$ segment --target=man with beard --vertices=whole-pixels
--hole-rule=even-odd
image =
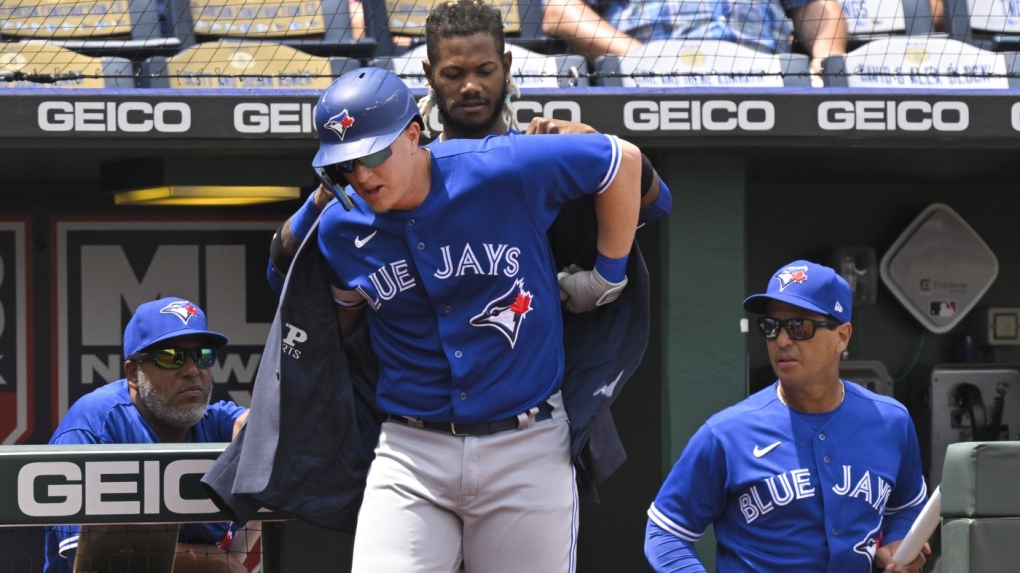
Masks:
[[[511,75],[512,53],[506,50],[501,12],[491,5],[475,0],[457,0],[435,4],[426,21],[425,32],[428,59],[421,61],[430,91],[418,103],[426,125],[422,133],[430,138],[427,123],[433,105],[437,109],[443,124],[443,131],[429,146],[445,141],[459,139],[481,139],[489,136],[520,135],[510,97],[521,95]],[[273,289],[278,292],[300,242],[305,237],[324,207],[336,196],[333,190],[321,185],[297,212],[281,226],[273,238],[267,277]],[[642,198],[639,222],[646,223],[665,217],[671,211],[672,195],[647,158],[642,155]],[[575,263],[576,253],[583,249],[575,243],[586,239],[577,234],[579,211],[591,201],[577,201],[569,205],[551,233],[556,253],[557,263],[564,267]],[[536,116],[528,125],[524,133],[530,135],[596,133],[586,124]]]
[[[83,396],[73,404],[49,441],[54,445],[84,444],[229,442],[245,422],[249,410],[224,400],[211,405],[212,380],[210,368],[216,361],[216,350],[228,343],[225,335],[207,330],[205,314],[198,306],[184,299],[169,297],[141,304],[129,322],[124,333],[125,378],[101,387]],[[225,549],[236,530],[232,523],[189,523],[181,525],[174,567],[175,572],[217,572],[238,573],[246,571],[241,559],[227,553]],[[59,573],[72,571],[79,537],[79,527],[73,525],[47,526],[45,573]]]

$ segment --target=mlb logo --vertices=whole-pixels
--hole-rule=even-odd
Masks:
[[[941,301],[932,301],[930,304],[930,316],[947,317],[954,317],[957,313],[957,302],[954,300],[945,300]]]

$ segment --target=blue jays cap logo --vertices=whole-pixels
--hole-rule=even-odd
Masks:
[[[171,314],[177,316],[186,325],[191,318],[199,314],[197,307],[188,301],[175,301],[160,310],[160,314]]]
[[[349,113],[347,109],[344,109],[340,114],[330,117],[324,125],[324,128],[329,129],[337,134],[342,142],[346,133],[346,132],[353,124],[355,120]]]
[[[523,289],[523,279],[517,279],[509,291],[486,305],[483,311],[470,320],[471,325],[479,327],[494,327],[507,338],[512,349],[515,345],[522,323],[527,313],[531,311],[532,293]]]
[[[788,286],[795,283],[804,283],[808,278],[807,272],[808,266],[796,266],[794,267],[788,267],[783,269],[776,274],[775,277],[780,283],[779,290],[781,292]]]

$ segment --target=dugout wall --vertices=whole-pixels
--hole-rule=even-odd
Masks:
[[[1020,253],[1014,248],[1020,99],[1014,91],[878,93],[853,89],[634,90],[530,90],[517,105],[522,124],[538,113],[582,121],[635,142],[651,156],[675,194],[673,215],[638,232],[656,287],[654,340],[642,368],[613,408],[630,460],[602,489],[603,505],[582,510],[579,571],[646,571],[641,547],[646,508],[689,435],[713,412],[746,396],[770,377],[762,340],[740,330],[742,298],[761,289],[775,267],[800,257],[826,262],[836,248],[866,244],[882,255],[917,214],[936,201],[952,206],[985,240],[998,257],[1000,273],[978,307],[1019,307]],[[0,105],[0,261],[2,422],[7,443],[44,444],[66,404],[97,384],[120,377],[119,336],[130,306],[158,287],[197,297],[219,329],[230,334],[229,355],[215,375],[219,397],[246,398],[275,303],[264,278],[269,239],[277,225],[299,205],[298,201],[240,208],[163,208],[115,206],[101,176],[104,165],[127,160],[165,161],[191,173],[247,183],[272,177],[311,190],[315,139],[309,116],[316,94],[291,92],[194,94],[162,91],[11,90]],[[1017,346],[979,347],[958,356],[959,340],[976,329],[976,313],[945,334],[928,333],[881,284],[875,304],[855,309],[851,358],[882,361],[894,377],[894,395],[909,406],[925,445],[927,379],[934,365],[963,359],[991,363],[1020,363]],[[299,559],[311,559],[319,569],[341,570],[349,543],[343,536],[288,523],[278,531],[279,562],[287,571]]]

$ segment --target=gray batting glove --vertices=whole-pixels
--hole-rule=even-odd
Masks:
[[[557,276],[560,287],[567,297],[562,304],[567,311],[574,313],[580,313],[590,311],[599,306],[613,302],[617,299],[627,283],[626,276],[620,283],[612,283],[603,278],[596,270],[584,270],[575,264],[562,270]]]

